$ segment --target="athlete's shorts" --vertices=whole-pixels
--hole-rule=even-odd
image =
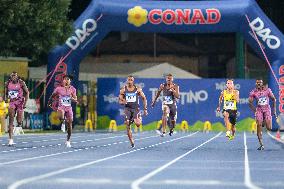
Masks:
[[[226,112],[229,114],[229,120],[232,125],[235,125],[236,124],[237,116],[237,110],[232,110],[228,109],[228,110],[223,109],[222,113],[223,111],[223,113]]]
[[[169,117],[171,121],[172,120],[176,121],[177,117],[177,106],[174,104],[163,104],[162,107],[163,112],[165,108],[166,110],[167,117]]]
[[[59,106],[57,110],[58,111],[62,111],[60,112],[64,113],[64,117],[69,120],[72,120],[73,122],[73,111],[71,106]]]
[[[255,115],[255,119],[260,122],[263,122],[263,120],[272,120],[271,112],[271,108],[270,107],[264,108],[257,107],[256,110]]]
[[[134,121],[134,119],[140,119],[140,115],[139,111],[140,112],[138,108],[134,109],[126,107],[124,110],[125,117],[125,121],[129,121],[131,125]]]
[[[9,106],[9,108],[11,108],[18,112],[23,112],[24,106],[24,100],[26,99],[22,98],[21,99],[13,100],[15,101],[10,101]]]

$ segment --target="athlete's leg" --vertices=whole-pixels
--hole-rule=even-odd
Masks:
[[[224,124],[225,124],[227,130],[226,135],[226,137],[229,137],[231,135],[230,128],[231,130],[230,126],[229,117],[229,113],[227,111],[223,111],[224,120]]]
[[[134,113],[134,122],[138,129],[141,125],[142,123],[142,117],[140,113],[139,114],[139,110],[136,110]]]
[[[17,124],[17,126],[21,127],[22,126],[23,118],[23,112],[24,114],[23,110],[17,110],[17,116],[16,117],[18,126]]]
[[[169,112],[169,107],[167,105],[163,105],[163,109],[162,122],[162,134],[163,136],[166,132],[167,121]]]
[[[65,113],[66,120],[67,130],[67,141],[70,141],[71,136],[72,132],[73,115],[73,112],[71,107],[67,109]]]
[[[134,142],[131,129],[131,122],[132,120],[130,119],[133,119],[133,115],[131,114],[133,114],[129,109],[125,109],[124,114],[125,112],[125,123],[127,131],[127,134],[132,147],[134,147]]]
[[[263,112],[260,110],[256,110],[255,115],[255,117],[257,125],[257,135],[260,146],[260,147],[257,149],[262,150],[263,144],[262,136],[262,132],[263,116]]]
[[[176,105],[172,105],[170,108],[170,110],[169,117],[171,121],[171,125],[169,126],[170,130],[169,135],[171,136],[173,133],[176,123],[177,113],[177,109]]]
[[[264,120],[267,130],[270,131],[272,130],[272,122],[271,109],[266,109],[268,110],[264,111],[264,118],[265,122]]]
[[[21,127],[22,125],[23,120],[24,108],[24,101],[23,99],[21,100],[16,101],[17,103],[16,102],[17,118],[16,116],[18,126]]]
[[[11,141],[13,137],[13,133],[14,125],[13,125],[15,114],[15,110],[13,106],[11,107],[9,107],[8,112],[9,118],[9,122],[8,129],[9,137],[10,141],[9,139],[9,144],[13,142],[14,141]]]
[[[9,137],[9,141],[8,145],[13,145],[13,136],[14,124],[14,120],[17,108],[17,102],[15,101],[11,102],[10,102],[8,110],[9,122],[8,129]]]
[[[237,114],[237,110],[231,110],[229,114],[229,120],[231,124],[231,129],[232,135],[234,138],[236,130],[235,124],[236,126]]]

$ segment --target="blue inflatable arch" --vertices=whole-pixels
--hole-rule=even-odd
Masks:
[[[93,0],[88,7],[83,13],[74,23],[74,31],[73,35],[69,37],[63,45],[55,47],[49,54],[48,73],[55,71],[50,76],[47,92],[47,98],[51,95],[52,90],[61,82],[62,76],[65,72],[73,73],[75,77],[74,82],[78,81],[80,61],[111,31],[170,33],[211,33],[238,32],[242,34],[246,42],[262,57],[270,62],[272,67],[273,72],[270,72],[269,81],[269,86],[277,97],[277,101],[278,111],[284,113],[284,69],[283,60],[284,54],[283,39],[283,35],[263,12],[254,0],[234,0],[212,1],[167,1],[115,0]]]

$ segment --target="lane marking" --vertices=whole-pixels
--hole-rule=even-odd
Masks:
[[[218,133],[218,134],[208,140],[204,142],[198,146],[192,149],[180,156],[171,161],[164,165],[154,170],[142,177],[132,182],[131,187],[133,189],[140,189],[139,185],[146,181],[147,180],[154,176],[168,167],[184,157],[193,152],[204,145],[210,142],[218,137],[223,133],[221,132]]]
[[[76,152],[84,150],[89,150],[89,147],[88,149],[82,148],[78,148],[73,150],[68,151],[55,153],[46,155],[38,156],[36,156],[28,158],[16,160],[0,163],[0,167],[2,165],[9,165],[14,163],[18,163],[32,160],[39,159],[43,158],[56,156],[64,154]],[[154,136],[150,136],[137,139],[135,140],[142,140],[150,138],[158,137],[160,136],[155,135]],[[101,146],[97,146],[96,148],[100,147],[105,146],[105,147],[109,145],[103,145]],[[130,141],[125,141],[125,143],[129,142]],[[9,150],[12,151],[16,151],[14,150]],[[92,149],[95,147],[91,148],[93,147],[90,148]],[[27,150],[27,149],[28,148],[24,149]],[[8,150],[7,152],[9,152]]]
[[[247,149],[248,151],[246,138],[246,134],[244,131],[244,146],[245,150],[244,165],[245,169],[244,170],[244,183],[247,188],[254,189],[259,189],[261,188],[257,186],[252,183],[250,174],[250,170],[249,163],[248,154]]]
[[[284,141],[280,139],[279,139],[274,136],[269,132],[266,133],[272,138],[276,140],[276,141],[281,143],[284,144]]]
[[[75,165],[77,166],[72,166],[67,168],[61,169],[40,175],[23,179],[16,182],[8,186],[8,189],[16,189],[20,186],[36,181],[43,179],[60,174],[78,169],[92,165],[118,157],[130,154],[141,150],[142,148],[138,148],[140,149],[136,149],[126,152],[104,158],[89,162],[81,164]],[[198,133],[200,131],[198,131],[185,136],[184,136],[169,140],[169,142],[172,142],[186,138],[187,138],[194,135]],[[143,148],[144,150],[145,148],[145,147]]]

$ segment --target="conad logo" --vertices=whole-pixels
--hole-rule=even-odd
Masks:
[[[70,47],[70,48],[74,50],[78,48],[78,47],[86,38],[88,36],[94,31],[96,30],[97,26],[97,22],[93,19],[87,19],[83,22],[82,27],[82,29],[76,29],[75,33],[76,34],[70,37],[66,40],[66,45]]]
[[[253,20],[250,24],[251,27],[262,40],[264,42],[265,42],[270,49],[276,49],[280,47],[281,43],[279,38],[273,35],[271,35],[271,29],[269,28],[265,28],[264,22],[258,17],[257,18]]]

